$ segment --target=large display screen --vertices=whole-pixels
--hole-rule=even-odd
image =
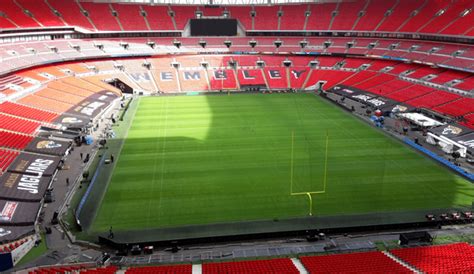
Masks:
[[[235,36],[237,33],[237,19],[191,19],[191,36]]]

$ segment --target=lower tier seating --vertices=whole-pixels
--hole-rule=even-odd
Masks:
[[[27,134],[32,134],[39,128],[40,124],[40,123],[10,116],[0,113],[0,129],[3,129],[11,131],[19,132]]]
[[[266,273],[299,273],[298,270],[290,259],[284,258],[282,259],[248,261],[235,262],[213,263],[202,264],[202,274],[213,273]]]
[[[78,273],[85,274],[114,274],[117,272],[118,268],[119,267],[113,266],[109,266],[107,267],[97,268],[82,270]]]
[[[50,122],[57,118],[58,114],[34,108],[33,108],[7,101],[1,104],[0,105],[0,112],[6,113],[8,114],[26,118],[39,121]]]
[[[22,150],[23,149],[32,141],[33,137],[31,136],[14,133],[5,131],[0,131],[0,147],[6,147],[6,148]]]
[[[307,270],[311,273],[412,273],[411,271],[393,260],[381,252],[366,252],[362,253],[340,254],[325,256],[316,256],[302,257],[301,261]]]
[[[472,114],[465,115],[464,117],[463,117],[465,121],[464,121],[460,123],[472,129],[474,129],[474,113]]]
[[[474,99],[472,98],[461,98],[450,103],[434,108],[434,110],[440,113],[455,116],[460,116],[469,113],[474,112]]]
[[[166,274],[170,273],[179,274],[191,274],[192,272],[192,265],[188,264],[190,265],[169,265],[157,266],[141,267],[131,268],[127,269],[125,273],[128,274]]]
[[[461,96],[455,94],[442,91],[436,91],[420,97],[419,97],[409,101],[407,101],[407,103],[416,107],[425,108],[432,108],[439,105],[444,104],[462,97],[459,97]]]
[[[466,243],[456,243],[458,244],[453,244],[441,246],[435,246],[401,249],[390,251],[394,255],[425,273],[474,273],[474,247]]]

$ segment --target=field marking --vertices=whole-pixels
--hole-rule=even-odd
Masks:
[[[294,163],[294,130],[292,131],[291,140],[291,153],[290,170],[290,195],[292,195],[293,191],[293,183]]]
[[[166,136],[167,132],[168,116],[168,98],[166,98],[166,103],[165,120],[163,136],[162,153],[162,161],[160,179],[160,184],[158,200],[158,210],[157,208],[158,215],[158,219],[160,219],[161,215],[161,210],[162,198],[162,193],[164,177],[165,158],[166,152]]]
[[[153,173],[152,180],[151,193],[154,193],[156,179],[155,181],[158,157],[155,157],[153,163],[154,161],[153,168]],[[151,208],[153,200],[155,199],[149,199],[148,205],[147,220],[147,226],[149,225],[151,212],[152,212]],[[160,137],[158,136],[156,138],[155,149],[155,153],[158,148]],[[164,99],[161,108],[161,115],[159,116],[163,115],[163,112],[165,108],[163,105],[165,102],[167,105],[167,101],[168,100]],[[158,135],[160,135],[159,133],[160,133],[162,129],[161,125],[162,119],[159,120],[158,130]],[[160,191],[160,197],[161,195],[161,189]]]

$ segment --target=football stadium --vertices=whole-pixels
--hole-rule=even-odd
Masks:
[[[473,273],[474,269],[474,1],[459,0],[11,0],[0,0],[0,273],[411,273]]]

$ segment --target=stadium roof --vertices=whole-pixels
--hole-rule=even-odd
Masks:
[[[171,4],[176,5],[260,5],[283,4],[311,3],[318,3],[337,2],[337,0],[274,0],[80,0],[80,2],[94,2],[117,3],[137,3],[155,5]]]

